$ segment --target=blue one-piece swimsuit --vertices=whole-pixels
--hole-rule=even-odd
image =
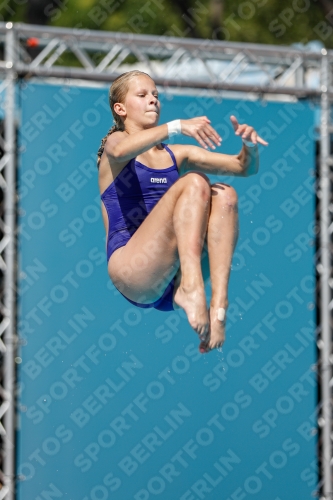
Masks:
[[[178,167],[173,153],[165,143],[161,144],[169,153],[173,162],[172,166],[164,169],[152,169],[139,162],[134,158],[128,162],[121,172],[102,194],[101,198],[108,214],[109,228],[107,239],[107,262],[115,250],[125,245],[170,186],[174,184],[179,177]],[[133,301],[124,296],[129,302],[139,307],[146,308],[151,307],[163,311],[173,310],[173,303],[174,277],[160,298],[155,302],[148,304],[141,304]]]

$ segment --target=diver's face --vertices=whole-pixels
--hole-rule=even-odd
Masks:
[[[145,128],[157,124],[160,116],[160,102],[158,98],[158,93],[154,81],[149,77],[145,75],[141,75],[130,79],[128,92],[125,99],[124,105],[127,119]]]

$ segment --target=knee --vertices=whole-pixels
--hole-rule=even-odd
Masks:
[[[187,188],[190,192],[194,192],[196,197],[200,196],[205,201],[209,200],[211,196],[211,188],[209,178],[204,174],[196,172],[189,172],[183,176],[184,184],[186,190]]]
[[[217,202],[222,207],[232,209],[237,209],[238,199],[237,192],[233,187],[226,184],[217,183],[212,185],[212,201],[216,203]]]

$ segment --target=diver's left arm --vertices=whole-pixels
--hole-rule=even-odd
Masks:
[[[246,177],[257,173],[259,168],[259,159],[258,146],[256,145],[249,147],[244,144],[238,155],[230,155],[217,153],[208,151],[196,146],[181,146],[182,150],[182,173],[190,172],[197,172],[214,175],[229,175]]]
[[[228,155],[209,151],[196,146],[177,146],[182,148],[181,155],[182,172],[194,171],[214,175],[230,175],[246,177],[257,174],[259,167],[259,158],[258,143],[265,145],[269,144],[258,136],[254,128],[245,124],[240,125],[235,117],[231,116],[230,118],[236,134],[242,137],[243,143],[242,148],[237,155]]]

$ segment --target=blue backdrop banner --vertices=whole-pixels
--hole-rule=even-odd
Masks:
[[[243,123],[252,124],[270,146],[260,147],[261,163],[259,174],[248,178],[211,176],[211,184],[218,180],[232,185],[238,193],[240,232],[231,270],[226,340],[222,350],[203,355],[198,352],[198,340],[181,309],[169,312],[135,308],[121,296],[108,277],[96,158],[101,139],[112,125],[107,87],[58,86],[32,83],[19,90],[20,107],[18,192],[19,196],[19,304],[18,325],[21,344],[18,361],[17,499],[46,500],[57,498],[72,500],[204,500],[294,500],[315,498],[318,480],[316,420],[317,390],[316,374],[314,237],[315,184],[314,111],[309,102],[287,103],[222,99],[218,96],[162,94],[162,123],[179,118],[207,115],[224,140],[218,151],[235,155],[242,146],[229,121],[232,113]],[[194,143],[188,137],[176,136],[168,143]],[[208,303],[212,290],[207,279],[206,290]]]

